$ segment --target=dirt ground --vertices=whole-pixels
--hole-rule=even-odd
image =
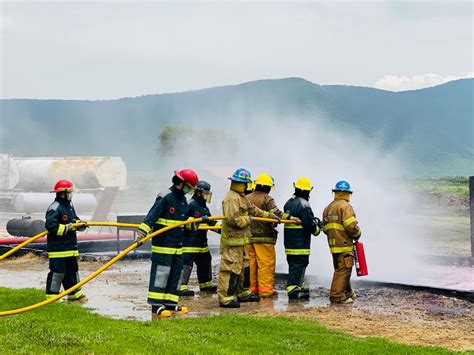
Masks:
[[[275,298],[263,300],[259,303],[243,304],[239,310],[228,310],[219,308],[216,295],[203,294],[190,298],[182,298],[181,303],[189,308],[188,317],[202,316],[229,313],[249,314],[261,316],[277,315],[311,320],[331,328],[340,330],[357,337],[375,336],[384,337],[404,343],[442,346],[455,350],[474,350],[474,319],[473,306],[471,302],[428,292],[379,287],[362,283],[355,283],[355,289],[359,297],[353,305],[330,305],[328,301],[328,289],[318,285],[310,285],[311,299],[307,301],[288,300],[284,291],[284,285],[277,284],[278,294]],[[146,295],[150,265],[148,261],[123,261],[113,266],[84,287],[85,292],[89,297],[89,301],[83,305],[95,312],[115,318],[151,320],[150,308],[146,303]],[[48,269],[47,259],[30,256],[5,260],[0,266],[0,286],[17,288],[28,287],[44,288],[45,280]],[[103,264],[96,262],[80,262],[80,268],[83,278]],[[191,288],[195,290],[196,280],[192,281]]]

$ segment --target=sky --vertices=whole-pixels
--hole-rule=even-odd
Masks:
[[[318,84],[342,84],[373,87],[395,91],[414,89],[436,85],[452,80],[473,76],[473,6],[472,2],[438,1],[388,1],[358,2],[354,1],[310,2],[187,2],[73,1],[32,2],[0,0],[0,98],[17,98],[107,99],[192,90],[269,78],[301,77]]]

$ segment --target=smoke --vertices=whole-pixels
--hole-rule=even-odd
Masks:
[[[330,119],[320,116],[277,117],[271,116],[259,116],[259,120],[227,119],[228,124],[221,124],[224,133],[235,139],[229,140],[233,153],[212,148],[216,137],[211,135],[207,140],[187,138],[185,146],[179,148],[179,166],[196,168],[200,178],[210,182],[214,192],[214,200],[211,206],[212,214],[222,214],[221,201],[230,186],[226,178],[235,168],[244,167],[250,170],[254,179],[261,173],[267,173],[275,177],[275,187],[271,193],[281,210],[293,192],[293,182],[300,176],[307,176],[314,186],[310,201],[314,214],[321,217],[323,209],[333,199],[331,190],[337,181],[344,179],[350,182],[354,191],[351,202],[359,220],[366,252],[370,275],[367,279],[390,281],[406,281],[411,278],[415,269],[420,267],[416,256],[423,250],[411,228],[415,221],[410,212],[415,203],[411,195],[403,186],[402,177],[405,171],[402,162],[403,158],[397,150],[387,155],[377,148],[381,142],[367,140],[352,129],[334,128]],[[333,268],[325,234],[312,239],[310,262],[307,274],[316,276],[326,283],[332,276]],[[277,271],[286,272],[287,268],[283,245],[283,231],[280,227],[277,249],[278,260]]]

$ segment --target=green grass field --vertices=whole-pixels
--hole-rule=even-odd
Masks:
[[[409,185],[413,186],[416,190],[424,192],[442,192],[447,193],[458,196],[467,197],[469,196],[469,189],[468,178],[463,176],[458,176],[456,177],[430,178],[426,179],[418,179],[409,181]]]
[[[152,322],[144,322],[125,320],[115,320],[92,313],[76,304],[52,304],[36,311],[14,316],[0,318],[0,350],[1,354],[10,353],[147,353],[286,353],[292,352],[305,353],[330,353],[373,354],[392,353],[411,354],[452,353],[446,349],[403,345],[379,338],[355,338],[336,331],[329,330],[311,321],[296,320],[283,317],[266,317],[230,315],[180,319],[169,319]],[[0,310],[8,310],[31,304],[41,301],[44,297],[41,291],[34,289],[16,289],[0,288]]]

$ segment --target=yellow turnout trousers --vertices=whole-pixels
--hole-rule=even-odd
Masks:
[[[274,293],[274,282],[276,258],[275,251],[275,245],[271,243],[252,243],[248,245],[248,251],[250,267],[250,290],[261,297],[271,297]]]

